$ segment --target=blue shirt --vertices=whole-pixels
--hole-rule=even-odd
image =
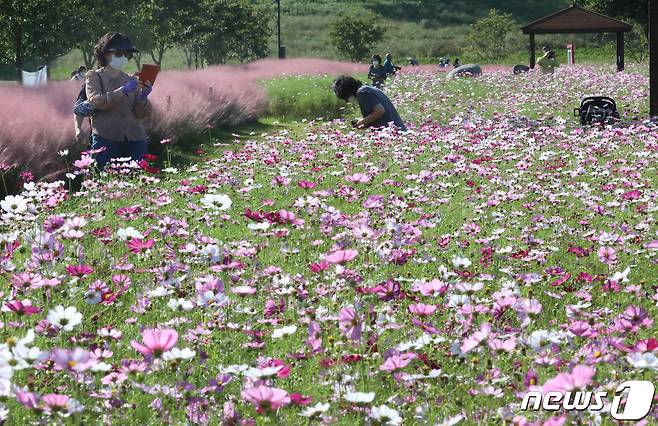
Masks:
[[[385,115],[375,122],[368,125],[371,127],[387,127],[389,122],[393,122],[397,127],[406,132],[407,129],[393,104],[383,91],[371,86],[363,85],[358,89],[356,97],[358,99],[361,112],[364,118],[372,113],[375,107],[380,104],[384,107]]]

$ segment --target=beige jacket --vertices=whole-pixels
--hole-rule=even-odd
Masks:
[[[122,71],[115,77],[111,77],[104,68],[95,71],[89,71],[86,75],[86,88],[87,98],[97,111],[96,115],[92,119],[92,133],[108,140],[117,142],[126,140],[133,141],[146,140],[146,134],[142,120],[150,116],[152,109],[151,103],[147,100],[139,101],[140,89],[127,95],[118,89],[133,78]],[[104,92],[101,88],[99,77],[102,79]]]

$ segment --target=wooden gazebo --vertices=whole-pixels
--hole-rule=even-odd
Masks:
[[[536,62],[535,55],[535,34],[562,34],[585,33],[615,33],[617,37],[617,56],[616,60],[618,72],[624,70],[624,33],[628,32],[632,30],[632,26],[619,20],[573,5],[532,22],[521,28],[524,34],[528,34],[530,38],[530,67],[534,68]]]

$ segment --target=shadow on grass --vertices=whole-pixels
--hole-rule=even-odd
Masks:
[[[149,153],[158,156],[154,166],[161,168],[169,166],[179,168],[185,167],[193,163],[207,158],[211,158],[228,149],[238,148],[243,140],[258,138],[261,134],[270,133],[287,128],[287,123],[279,124],[275,121],[266,119],[247,123],[234,127],[230,126],[222,126],[209,129],[201,134],[191,135],[182,139],[171,145],[164,145],[154,141],[149,142]],[[168,160],[167,149],[172,163],[167,165]]]

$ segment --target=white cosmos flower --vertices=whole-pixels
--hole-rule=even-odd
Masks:
[[[287,335],[291,335],[295,333],[297,331],[297,327],[295,325],[291,325],[291,326],[282,327],[274,330],[272,333],[271,337],[274,339],[280,338]]]
[[[258,223],[251,223],[247,225],[250,230],[257,231],[261,230],[263,231],[269,229],[271,225],[269,222],[262,222]]]
[[[180,310],[188,312],[194,309],[194,303],[191,301],[185,299],[179,298],[181,299],[172,299],[166,304],[173,310]]]
[[[386,405],[382,405],[378,407],[373,407],[369,416],[374,419],[383,425],[392,425],[390,426],[399,425],[402,423],[402,419],[397,411],[391,408]]]
[[[331,404],[325,403],[318,403],[313,406],[307,408],[300,413],[300,416],[311,418],[322,414],[329,410]]]
[[[208,306],[212,305],[217,306],[223,306],[228,304],[229,300],[227,296],[223,293],[216,293],[210,290],[207,290],[197,297],[197,304],[200,306]]]
[[[188,360],[194,358],[197,353],[189,348],[185,348],[181,349],[175,347],[169,351],[163,354],[163,358],[165,361],[180,360]]]
[[[200,202],[204,208],[222,211],[227,210],[231,207],[232,203],[231,199],[227,195],[223,194],[206,194],[201,198]]]
[[[658,369],[658,357],[651,352],[646,352],[644,353],[634,353],[627,355],[626,359],[631,365],[637,369],[649,369],[654,370]]]
[[[206,246],[202,249],[202,251],[205,256],[207,261],[211,263],[217,263],[221,261],[222,255],[220,248],[216,245],[211,244]]]
[[[622,272],[615,272],[611,278],[611,280],[612,280],[619,283],[625,283],[629,281],[628,276],[630,272],[630,267],[628,267]]]
[[[0,203],[0,207],[5,211],[9,213],[18,214],[24,213],[27,211],[28,205],[27,207],[28,200],[24,197],[20,195],[7,195]]]
[[[269,367],[261,368],[253,367],[243,372],[244,376],[261,379],[273,378],[282,370],[284,366],[273,366]]]
[[[472,263],[469,259],[465,257],[455,256],[452,259],[452,263],[455,268],[459,268],[461,267],[468,268]]]
[[[117,235],[119,239],[123,241],[129,239],[129,238],[144,239],[144,235],[132,227],[128,227],[126,228],[121,228],[117,231]]]
[[[82,321],[82,314],[78,312],[76,308],[72,306],[65,308],[61,305],[59,305],[50,310],[47,316],[47,320],[52,324],[66,331],[72,331],[75,326],[79,325]]]
[[[155,289],[150,291],[147,293],[149,297],[154,298],[159,297],[163,297],[172,293],[172,290],[168,289],[163,286],[160,286]]]
[[[365,404],[369,403],[373,401],[375,397],[375,392],[348,392],[344,397],[347,401],[358,404]]]

